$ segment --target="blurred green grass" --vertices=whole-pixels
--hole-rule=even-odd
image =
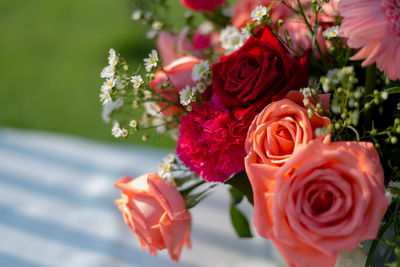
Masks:
[[[71,0],[65,1],[43,0],[0,0],[0,23],[2,30],[0,41],[0,125],[4,126],[49,131],[70,134],[97,140],[132,143],[142,143],[140,133],[125,140],[118,141],[111,136],[111,126],[104,123],[101,119],[101,107],[98,96],[102,81],[99,76],[101,69],[106,65],[109,48],[114,48],[134,66],[140,63],[153,46],[153,42],[145,38],[146,27],[130,19],[134,9],[131,1],[127,0]],[[151,145],[172,147],[173,143],[168,137],[162,136],[147,141]]]

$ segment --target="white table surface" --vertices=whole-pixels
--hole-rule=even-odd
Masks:
[[[86,267],[97,266],[189,266],[228,266],[274,267],[279,265],[274,262],[276,251],[268,241],[258,237],[251,239],[240,239],[236,237],[229,219],[229,197],[225,185],[217,185],[212,195],[191,210],[193,218],[192,250],[183,249],[179,265],[172,262],[165,251],[160,251],[158,258],[141,251],[136,238],[125,224],[119,211],[112,202],[119,197],[119,192],[113,185],[115,180],[125,174],[135,177],[141,174],[155,171],[160,160],[170,151],[123,145],[106,144],[69,136],[4,128],[0,128],[0,266],[82,266]],[[248,204],[244,206],[251,222],[252,218],[251,209]]]

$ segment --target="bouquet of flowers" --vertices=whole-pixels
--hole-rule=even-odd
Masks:
[[[176,153],[165,156],[158,171],[134,179],[126,175],[114,184],[123,194],[116,202],[126,223],[137,237],[142,248],[155,255],[158,250],[167,249],[172,260],[178,261],[183,246],[190,248],[191,217],[190,210],[209,194],[217,183],[224,183],[231,196],[230,214],[234,228],[240,237],[252,237],[247,219],[237,206],[242,201],[249,201],[254,207],[253,223],[259,235],[272,241],[289,266],[353,266],[356,255],[361,255],[361,262],[369,267],[374,260],[400,267],[399,233],[400,229],[400,149],[398,145],[400,124],[400,0],[239,0],[232,4],[224,0],[179,0],[189,10],[182,18],[186,26],[177,30],[169,19],[170,7],[165,0],[135,0],[136,9],[131,17],[149,26],[148,38],[154,38],[157,50],[151,50],[143,65],[132,68],[115,50],[110,49],[108,64],[100,74],[105,81],[101,89],[100,99],[103,105],[103,119],[112,123],[112,135],[124,138],[141,132],[143,141],[168,132],[176,141]],[[377,247],[384,247],[383,260],[378,259]]]

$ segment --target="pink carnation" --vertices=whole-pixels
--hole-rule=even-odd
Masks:
[[[205,102],[201,105],[194,104],[191,112],[186,115],[181,117],[180,134],[177,145],[176,152],[181,161],[193,171],[201,176],[207,181],[222,182],[229,178],[233,174],[238,172],[244,169],[244,162],[245,152],[244,148],[245,134],[247,127],[244,122],[235,120],[231,114],[225,109],[216,108],[211,102]]]
[[[400,0],[341,0],[339,7],[340,14],[343,18],[339,31],[340,35],[348,38],[348,45],[352,48],[362,48],[350,59],[355,60],[365,59],[362,65],[366,66],[375,62],[380,70],[385,71],[387,77],[392,80],[400,79]]]

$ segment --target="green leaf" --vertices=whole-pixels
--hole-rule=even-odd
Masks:
[[[386,93],[391,94],[400,93],[400,86],[395,86],[397,87],[392,87],[385,90],[385,92],[388,92]]]
[[[235,205],[236,204],[231,203],[230,208],[230,215],[232,224],[235,230],[239,237],[244,238],[250,238],[253,236],[252,235],[247,218],[244,215],[240,210],[239,211]]]
[[[232,201],[235,205],[239,204],[242,200],[244,196],[240,191],[233,187],[231,187],[229,191],[230,191]]]
[[[246,196],[249,202],[253,205],[253,194],[251,185],[249,180],[244,170],[241,172],[236,174],[231,178],[224,183],[227,184],[231,185]]]

